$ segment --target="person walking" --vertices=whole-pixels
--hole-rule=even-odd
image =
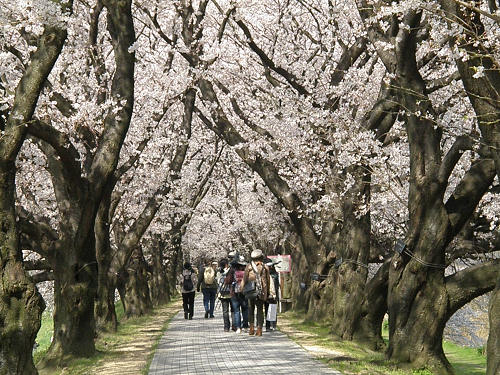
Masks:
[[[218,285],[216,276],[217,268],[217,261],[212,262],[207,264],[200,274],[196,290],[200,292],[200,287],[203,294],[203,300],[205,312],[205,318],[214,318],[214,312],[215,302],[217,291]]]
[[[270,273],[270,278],[271,282],[274,286],[275,293],[276,297],[275,299],[269,298],[265,303],[266,328],[266,332],[276,330],[277,322],[277,305],[279,302],[279,275],[275,268],[275,264],[272,259],[267,258],[264,263],[268,266]],[[273,316],[274,320],[268,320],[270,314],[268,314],[269,309],[269,305],[273,305],[271,304],[275,304],[273,312],[274,312]]]
[[[245,268],[242,286],[242,290],[248,297],[249,309],[249,320],[250,326],[249,335],[262,336],[262,330],[264,322],[264,303],[269,298],[275,298],[274,286],[270,283],[270,274],[269,269],[263,262],[264,256],[261,250],[257,249],[252,251],[251,256],[251,262]],[[257,321],[255,326],[255,316]],[[254,291],[251,293],[245,293],[247,292]],[[255,330],[256,325],[257,329]]]
[[[224,331],[229,332],[231,325],[230,314],[229,310],[230,310],[231,297],[230,292],[230,267],[227,259],[221,259],[220,263],[220,267],[217,278],[218,282],[218,297],[221,303],[223,313]]]
[[[182,273],[178,277],[178,284],[180,288],[182,295],[183,301],[184,319],[192,319],[194,314],[194,309],[195,287],[197,283],[197,277],[196,273],[189,262],[185,262],[184,264]]]
[[[242,255],[233,261],[229,280],[231,287],[231,305],[233,309],[233,319],[236,333],[240,333],[248,330],[248,302],[241,290],[245,267],[247,263]]]
[[[229,279],[231,283],[234,281],[234,265],[238,262],[235,259],[236,252],[231,250],[228,254],[228,262],[231,268],[230,271],[230,277]],[[237,329],[234,320],[234,309],[232,301],[230,304],[230,308],[231,328],[234,331],[238,330]],[[232,295],[232,290],[231,292],[231,297]]]

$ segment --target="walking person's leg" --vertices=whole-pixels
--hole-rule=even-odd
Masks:
[[[208,289],[204,288],[202,290],[203,297],[203,301],[205,312],[205,318],[208,318],[209,314],[209,300],[210,298]]]
[[[186,293],[190,296],[187,298],[189,298],[188,302],[189,306],[189,319],[192,319],[194,314],[194,306],[195,292],[193,291],[194,292]]]
[[[240,297],[240,302],[242,318],[242,327],[244,330],[248,330],[249,326],[249,310],[248,301],[242,294]]]
[[[265,324],[266,332],[270,331],[271,323],[271,322],[267,320],[269,305],[268,301],[267,303],[266,301],[264,304],[264,312]]]
[[[227,332],[228,332],[230,328],[229,308],[230,303],[231,303],[229,299],[221,299],[222,311],[223,311],[224,331]]]
[[[249,300],[248,301],[248,305],[249,307],[248,312],[249,324],[250,328],[249,331],[249,335],[254,335],[255,333],[254,324],[254,320],[255,316],[254,315],[256,303],[256,299],[251,299]]]
[[[257,310],[257,314],[256,312],[257,318],[257,325],[256,336],[262,336],[262,331],[264,320],[264,311],[263,313],[264,307],[264,303],[261,299],[257,299],[256,298],[255,303]]]
[[[233,331],[236,331],[236,328],[234,318],[235,311],[233,306],[232,299],[235,297],[231,297],[230,309],[230,313],[231,325]]]
[[[233,308],[233,319],[234,323],[233,326],[235,327],[234,331],[236,331],[241,328],[241,323],[240,306],[239,299],[235,296],[234,295],[231,299],[231,304]]]
[[[183,302],[184,318],[187,319],[188,319],[189,307],[189,298],[188,293],[182,293]]]
[[[209,288],[209,312],[210,318],[213,318],[214,316],[214,311],[216,295],[217,291],[215,288],[211,288],[210,290]]]

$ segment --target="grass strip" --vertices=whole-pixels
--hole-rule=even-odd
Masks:
[[[117,332],[102,332],[96,340],[96,354],[89,358],[75,358],[69,359],[63,368],[57,369],[39,370],[40,375],[48,374],[53,375],[80,375],[92,373],[97,373],[101,375],[130,373],[131,370],[138,374],[146,374],[157,346],[170,321],[181,308],[181,299],[177,296],[165,305],[154,308],[152,312],[140,317],[124,318],[122,304],[117,303],[116,310],[119,323]],[[37,337],[37,341],[40,345],[35,352],[36,363],[42,359],[49,346],[53,328],[49,328],[52,320],[49,313],[47,318],[42,321],[42,326]],[[50,333],[49,340],[45,338]],[[120,370],[123,366],[127,370]]]
[[[327,322],[314,322],[304,321],[304,313],[289,311],[280,315],[278,321],[279,329],[300,345],[331,367],[345,374],[380,375],[434,375],[429,369],[415,369],[405,368],[396,362],[387,360],[383,352],[378,352],[370,350],[353,342],[337,340],[330,333],[330,329]],[[486,357],[477,348],[464,348],[446,341],[443,345],[448,359],[455,369],[457,375],[484,375],[486,370]],[[387,327],[385,323],[383,331],[383,336],[387,343],[388,337]]]

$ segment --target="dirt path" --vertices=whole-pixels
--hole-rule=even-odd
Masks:
[[[110,355],[114,357],[112,361],[108,359],[103,363],[88,369],[89,373],[103,375],[121,375],[132,374],[137,375],[142,373],[151,357],[153,347],[157,342],[163,333],[164,324],[172,318],[182,307],[182,301],[181,299],[157,310],[152,318],[145,324],[141,325],[137,333],[130,342],[120,344],[113,348]]]

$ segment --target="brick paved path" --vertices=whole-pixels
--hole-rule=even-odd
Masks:
[[[321,362],[313,358],[303,349],[280,332],[264,332],[262,337],[254,337],[243,333],[237,334],[232,331],[228,333],[223,331],[222,313],[220,303],[214,319],[204,319],[204,311],[200,294],[196,299],[193,320],[185,320],[182,311],[174,317],[160,342],[150,367],[149,375],[180,374],[285,374],[342,374],[329,368]]]

